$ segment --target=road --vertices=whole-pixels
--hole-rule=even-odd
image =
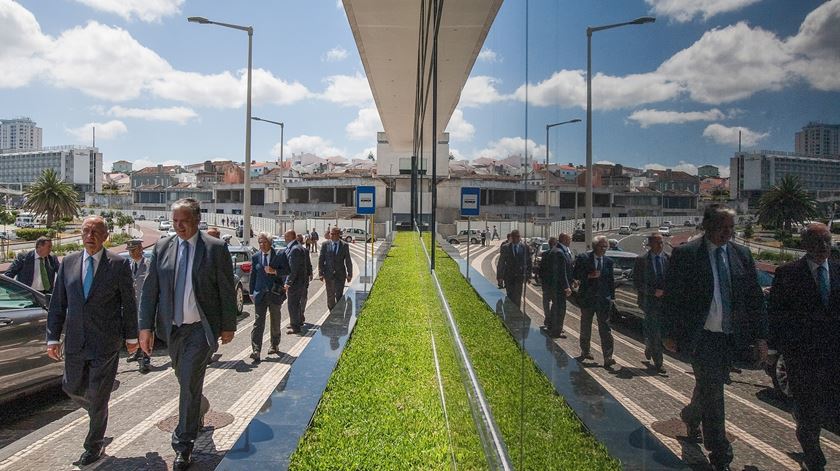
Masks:
[[[664,367],[668,373],[662,375],[653,373],[645,362],[641,323],[635,319],[612,322],[615,341],[614,357],[619,364],[611,371],[603,368],[596,323],[593,323],[592,350],[596,360],[582,362],[588,373],[679,456],[696,469],[705,469],[708,463],[700,446],[675,439],[660,433],[677,422],[680,409],[689,402],[694,383],[692,369],[685,356],[666,354]],[[733,469],[756,469],[765,470],[800,469],[796,459],[800,450],[794,431],[795,425],[790,412],[790,404],[774,393],[769,377],[755,365],[740,362],[725,389],[728,432],[734,436],[735,459]],[[471,246],[471,265],[495,284],[495,271],[498,258],[499,240],[487,247]],[[553,340],[572,358],[579,354],[580,311],[569,302],[564,329],[569,338]],[[539,325],[543,324],[542,299],[539,286],[527,285],[524,313]],[[822,445],[830,466],[840,465],[840,438],[836,430],[822,432]],[[623,250],[642,253],[643,232],[622,238],[613,232],[605,234],[610,238],[620,239]],[[685,239],[691,232],[674,233],[673,240]],[[573,243],[572,250],[583,251],[583,243]],[[465,258],[466,244],[457,247]],[[594,409],[598,398],[593,398]],[[583,388],[580,395],[587,395]]]

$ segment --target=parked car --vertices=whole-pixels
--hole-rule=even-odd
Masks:
[[[633,231],[629,225],[624,225],[619,227],[618,234],[621,235],[631,235]]]
[[[243,312],[245,300],[250,300],[248,291],[249,287],[250,274],[252,269],[251,258],[256,252],[255,248],[246,245],[238,246],[232,245],[228,247],[231,256],[233,266],[235,286],[235,296],[237,309],[240,314]]]
[[[370,236],[366,230],[358,228],[346,228],[342,230],[341,237],[344,240],[349,243],[355,241],[363,241],[372,242],[375,240]]]
[[[243,238],[244,226],[245,225],[238,225],[236,229],[236,237],[240,238],[241,239]],[[253,228],[250,228],[250,237],[252,238],[254,237],[254,233]]]
[[[476,244],[480,243],[481,235],[481,230],[471,229],[468,236],[468,230],[462,230],[456,234],[448,237],[447,240],[450,244],[455,244],[466,243],[469,238],[471,244]]]
[[[674,227],[674,226],[673,222],[669,220],[670,221],[666,221],[660,226],[666,226],[670,228]]]
[[[174,236],[177,234],[174,229],[172,229],[170,228],[166,233],[162,233],[160,237],[162,239],[168,237]]]
[[[15,232],[10,230],[11,231],[0,231],[0,239],[7,240],[13,240],[17,238]]]
[[[45,354],[46,344],[46,321],[49,300],[47,296],[4,275],[0,275],[0,356],[3,360],[0,369],[0,404],[56,384],[60,384],[64,366],[63,362],[55,362]],[[63,355],[63,344],[60,350]]]
[[[199,221],[198,229],[201,230],[206,230],[208,229],[208,225],[206,221]]]
[[[169,231],[172,227],[170,222],[166,220],[164,220],[159,222],[158,229],[160,231]]]
[[[670,227],[665,225],[661,225],[658,230],[661,235],[666,237],[670,237],[671,235]]]
[[[629,225],[629,226],[632,231],[638,231],[640,228],[637,222],[631,222]]]
[[[572,241],[577,242],[584,242],[585,240],[586,234],[584,230],[582,229],[577,229],[573,232],[572,237]]]
[[[157,217],[154,220],[158,222],[162,222],[167,220],[167,217],[162,215]]]
[[[282,251],[280,250],[285,250],[288,244],[287,243],[283,237],[275,237],[272,242],[272,246],[275,250]]]
[[[684,226],[687,227],[693,227],[696,225],[693,221],[689,220],[687,220],[684,222]]]
[[[146,220],[146,216],[143,214],[139,214],[136,219],[141,221],[145,221]]]

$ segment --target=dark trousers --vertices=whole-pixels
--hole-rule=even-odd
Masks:
[[[290,321],[290,325],[293,330],[299,330],[303,323],[303,312],[301,308],[302,302],[306,302],[306,289],[304,285],[296,287],[290,287],[287,293],[287,304],[289,312]]]
[[[558,301],[558,294],[554,284],[545,280],[542,280],[543,284],[542,289],[542,301],[545,319],[544,323],[547,330],[551,333],[562,330],[562,323],[558,327],[556,324]]]
[[[521,309],[521,302],[522,298],[523,286],[524,279],[521,277],[516,277],[512,278],[508,278],[504,280],[507,297],[509,298],[511,302]]]
[[[550,333],[553,335],[558,335],[563,332],[566,313],[567,301],[564,290],[558,290],[556,297],[556,301],[552,307],[552,329]]]
[[[330,311],[340,300],[344,296],[345,282],[345,277],[335,277],[335,278],[325,277],[324,280],[327,296],[327,304]]]
[[[65,358],[65,369],[62,384],[63,391],[81,407],[87,411],[89,418],[89,430],[84,442],[85,450],[95,453],[102,449],[108,418],[108,404],[113,387],[118,365],[119,352],[115,352],[104,356],[89,359],[83,354],[68,354]]]
[[[271,347],[275,348],[280,344],[282,325],[282,317],[281,313],[282,301],[278,303],[269,301],[269,296],[265,296],[259,303],[255,303],[255,313],[254,324],[251,335],[251,342],[253,351],[259,353],[262,346],[266,321],[266,317],[270,316],[269,326]]]
[[[610,305],[600,305],[593,309],[589,308],[581,308],[580,346],[582,353],[589,353],[590,349],[592,325],[593,317],[597,319],[602,351],[605,360],[613,357],[614,343],[610,325],[609,323]]]
[[[663,363],[663,343],[662,345],[661,323],[663,313],[661,303],[657,301],[654,301],[644,309],[645,317],[643,323],[646,355],[650,356],[656,368],[660,368]]]
[[[809,469],[823,470],[827,463],[820,445],[821,428],[833,421],[840,424],[840,367],[833,363],[837,359],[819,360],[812,358],[789,358],[785,358],[791,392],[794,400],[793,414],[796,422],[796,435],[804,454],[804,461]]]
[[[199,432],[203,385],[208,361],[212,352],[202,324],[198,322],[193,324],[185,324],[180,327],[174,327],[170,336],[169,351],[173,369],[179,384],[179,415],[178,424],[172,435],[172,447],[177,452],[191,452]]]
[[[301,326],[305,321],[305,313],[308,302],[308,294],[309,282],[307,281],[304,285],[302,294],[300,300],[300,320]]]
[[[690,403],[682,409],[681,418],[692,428],[702,423],[704,446],[709,453],[709,461],[716,466],[721,466],[730,463],[733,458],[732,448],[725,431],[725,412],[724,387],[732,362],[733,342],[731,336],[722,333],[710,332],[704,330],[699,337],[691,361],[695,378],[695,385]]]

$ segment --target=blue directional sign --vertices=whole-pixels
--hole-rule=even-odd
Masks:
[[[462,217],[475,217],[479,216],[480,202],[480,189],[476,187],[461,187],[461,202],[460,211]]]
[[[375,213],[375,186],[356,186],[356,213],[362,215],[371,215]]]

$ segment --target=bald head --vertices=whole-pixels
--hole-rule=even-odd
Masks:
[[[296,231],[292,230],[288,230],[284,235],[284,239],[287,243],[291,243],[292,241],[296,240],[297,236]]]
[[[829,228],[825,224],[819,223],[811,223],[806,228],[801,235],[802,247],[807,251],[807,257],[816,263],[821,264],[830,256],[832,239]]]
[[[99,216],[90,216],[85,218],[82,224],[82,240],[86,250],[89,255],[94,255],[100,251],[108,237],[108,229],[105,220]]]

